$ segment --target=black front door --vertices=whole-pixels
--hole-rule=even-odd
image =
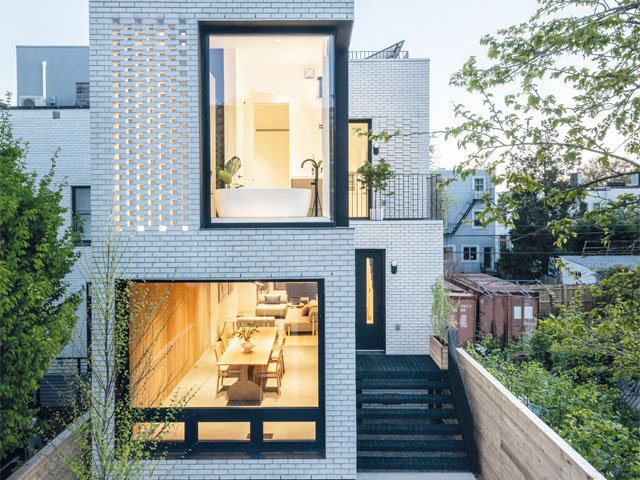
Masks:
[[[356,250],[355,270],[356,274],[356,350],[385,351],[385,249],[368,250]]]

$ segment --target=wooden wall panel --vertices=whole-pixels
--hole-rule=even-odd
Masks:
[[[212,285],[208,283],[139,283],[131,286],[130,307],[130,354],[132,406],[159,406],[194,365],[211,344],[211,320],[212,316],[211,291]]]
[[[549,427],[535,415],[488,372],[462,349],[457,349],[458,359],[471,409],[473,413],[474,434],[483,480],[605,480],[602,475]]]

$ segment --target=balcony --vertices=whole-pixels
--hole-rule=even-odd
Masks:
[[[362,189],[358,173],[349,173],[349,218],[355,220],[363,220],[370,219],[370,209],[379,208],[384,208],[383,220],[439,220],[443,219],[442,208],[442,198],[437,186],[441,179],[441,175],[431,174],[397,174],[389,183],[388,191],[384,193],[375,190],[371,191]]]

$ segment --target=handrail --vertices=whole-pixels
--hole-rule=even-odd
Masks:
[[[463,438],[470,461],[472,470],[474,474],[479,473],[479,464],[474,437],[473,416],[466,392],[462,375],[460,369],[456,350],[458,346],[458,329],[452,326],[448,331],[448,375],[452,388],[452,392],[456,400],[456,406],[459,413],[459,421],[463,430]]]

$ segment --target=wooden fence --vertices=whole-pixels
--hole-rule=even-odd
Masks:
[[[583,287],[579,285],[551,284],[543,285],[523,285],[524,289],[539,292],[539,315],[543,316],[557,313],[558,306],[568,306],[576,296],[580,295],[579,290]],[[582,303],[586,305],[592,305],[594,302],[594,297],[591,292],[585,290],[581,296]]]
[[[481,474],[484,480],[605,480],[602,475],[549,427],[537,417],[486,370],[462,349],[457,349],[458,361],[473,416],[474,435]]]

